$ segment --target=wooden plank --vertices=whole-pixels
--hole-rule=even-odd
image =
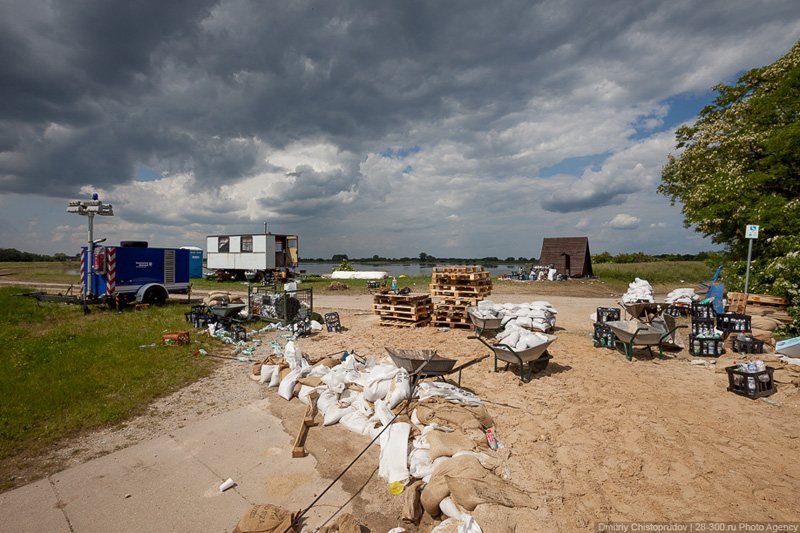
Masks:
[[[377,303],[373,304],[373,310],[387,311],[410,312],[415,312],[419,310],[425,310],[433,307],[432,302],[411,306],[407,305],[381,304]]]
[[[421,320],[415,321],[411,321],[396,319],[383,319],[378,323],[382,326],[399,327],[407,327],[411,328],[427,326],[430,322],[430,317]]]
[[[305,412],[298,432],[293,444],[292,455],[293,458],[300,458],[305,457],[307,453],[304,446],[308,431],[309,428],[315,426],[314,417],[316,413],[316,400],[318,396],[318,392],[314,391],[309,394],[309,403]]]
[[[747,304],[754,303],[766,305],[788,306],[788,300],[785,298],[769,295],[757,294],[747,294]],[[736,292],[728,292],[727,296],[729,300],[736,300],[738,301],[744,298],[744,293]]]

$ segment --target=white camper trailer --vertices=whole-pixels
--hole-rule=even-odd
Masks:
[[[245,272],[252,272],[255,280],[284,279],[292,275],[298,264],[298,237],[294,235],[280,235],[267,233],[265,234],[219,235],[208,236],[206,250],[208,269],[215,271],[218,279],[245,279]]]

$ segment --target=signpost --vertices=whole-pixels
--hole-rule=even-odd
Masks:
[[[753,240],[757,239],[759,234],[759,225],[754,225],[750,224],[746,226],[745,238],[748,239],[748,248],[745,283],[744,291],[745,295],[745,306],[746,304],[749,285],[749,279]]]

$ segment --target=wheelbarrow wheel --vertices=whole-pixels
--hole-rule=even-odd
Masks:
[[[532,368],[534,373],[537,373],[545,370],[547,367],[549,363],[549,358],[547,359],[541,360],[537,360],[532,362]],[[546,352],[545,355],[547,355]]]

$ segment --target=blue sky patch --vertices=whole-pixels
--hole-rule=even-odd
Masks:
[[[162,178],[162,175],[158,172],[150,167],[144,165],[140,165],[137,170],[137,173],[135,177],[135,181],[156,181]]]
[[[390,148],[388,148],[380,153],[384,157],[392,159],[404,159],[410,155],[415,154],[421,151],[421,147],[417,145],[407,148],[399,148],[395,151]]]

